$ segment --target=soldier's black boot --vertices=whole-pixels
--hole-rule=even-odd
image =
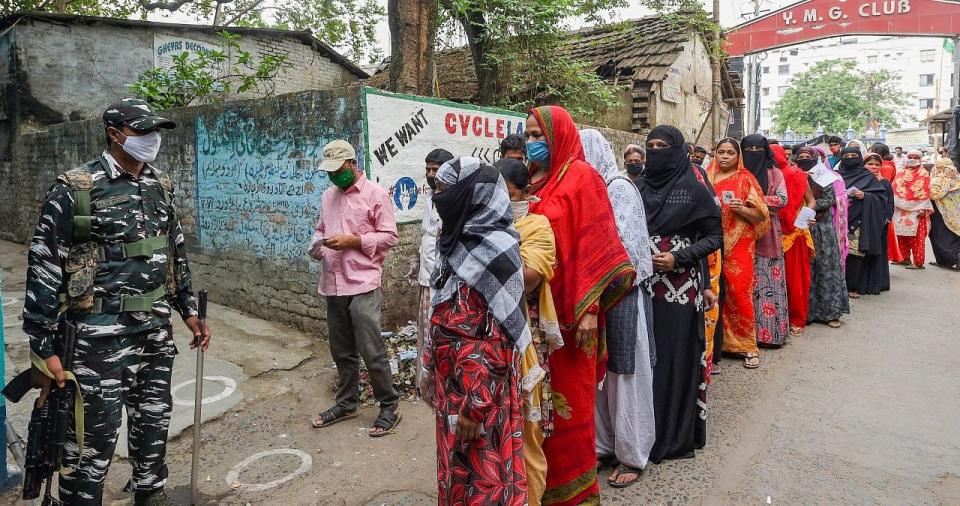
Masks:
[[[135,494],[134,505],[137,506],[174,506],[174,502],[168,497],[162,489],[149,492],[139,492]]]

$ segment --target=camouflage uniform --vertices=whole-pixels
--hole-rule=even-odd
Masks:
[[[45,360],[56,352],[59,311],[67,306],[66,318],[77,323],[78,333],[73,370],[82,389],[85,415],[84,454],[80,460],[73,426],[68,435],[63,465],[77,470],[60,478],[60,498],[67,504],[100,504],[103,484],[115,447],[121,422],[121,406],[127,409],[129,430],[129,454],[133,472],[129,487],[138,493],[161,489],[167,478],[165,450],[171,408],[170,379],[176,349],[170,330],[170,316],[174,310],[184,319],[197,314],[185,251],[185,243],[166,176],[146,163],[138,179],[123,171],[107,150],[99,158],[61,176],[47,195],[30,248],[23,330],[30,336],[31,350]],[[91,214],[90,239],[98,250],[99,260],[78,269],[68,259],[75,237],[75,198],[70,181],[79,171],[89,173]],[[74,279],[93,275],[91,304],[76,304],[73,299],[60,306]],[[132,257],[123,245],[166,234],[167,245]],[[124,298],[150,294],[159,294],[150,311],[124,311]]]

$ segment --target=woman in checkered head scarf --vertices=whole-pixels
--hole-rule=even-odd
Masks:
[[[434,294],[430,336],[424,343],[423,371],[435,389],[423,388],[424,397],[437,410],[438,490],[440,503],[502,504],[519,506],[527,504],[526,470],[523,464],[523,419],[519,385],[518,360],[532,339],[521,301],[524,289],[518,235],[513,226],[513,216],[506,186],[498,171],[475,158],[464,157],[446,162],[436,174],[437,188],[433,201],[442,222],[438,245],[438,266],[433,279]]]

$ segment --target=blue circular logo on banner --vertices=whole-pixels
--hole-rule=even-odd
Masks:
[[[399,179],[394,186],[393,199],[396,206],[399,210],[408,210],[413,208],[416,204],[419,191],[416,183],[414,179],[405,176]]]

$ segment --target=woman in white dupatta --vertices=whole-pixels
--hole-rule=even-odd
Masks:
[[[607,482],[615,488],[625,488],[636,482],[647,463],[655,438],[655,428],[652,384],[655,350],[651,350],[652,328],[649,324],[651,305],[647,291],[639,289],[640,283],[653,274],[649,240],[643,203],[639,192],[633,182],[621,174],[608,141],[595,129],[580,131],[586,159],[595,168],[606,183],[619,234],[637,274],[635,285],[617,306],[610,309],[606,316],[606,337],[608,345],[607,375],[598,388],[596,404],[596,442],[598,459],[603,460],[613,457],[620,463]]]

